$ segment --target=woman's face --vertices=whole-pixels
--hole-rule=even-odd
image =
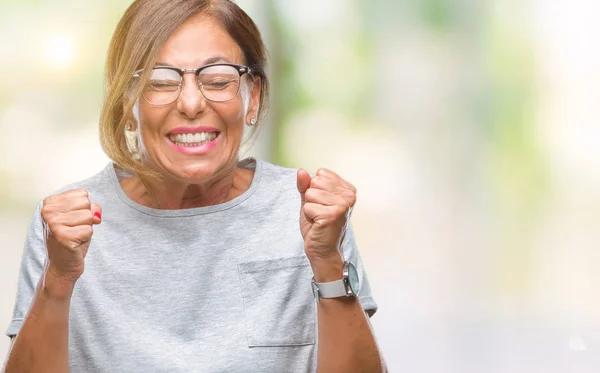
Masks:
[[[175,102],[165,105],[153,106],[141,98],[133,113],[140,132],[141,148],[144,154],[144,162],[170,180],[187,184],[198,184],[230,175],[237,162],[238,151],[242,140],[244,127],[252,118],[256,118],[260,93],[260,84],[257,78],[252,84],[245,74],[241,80],[239,93],[231,100],[224,102],[207,101],[198,87],[194,73],[185,73],[183,79],[183,88],[179,97]],[[191,18],[181,25],[170,37],[159,54],[156,65],[169,65],[183,69],[196,69],[209,63],[224,63],[245,64],[240,47],[218,23],[206,16],[200,15]]]

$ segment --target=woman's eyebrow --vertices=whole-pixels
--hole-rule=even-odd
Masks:
[[[223,62],[230,63],[230,62],[226,57],[222,56],[214,56],[205,60],[204,63],[205,65],[214,63]]]
[[[226,57],[222,56],[215,56],[207,58],[202,65],[206,65],[220,62],[231,63]],[[172,65],[172,64],[160,61],[157,61],[155,65],[156,66],[160,66],[175,67],[177,66]]]

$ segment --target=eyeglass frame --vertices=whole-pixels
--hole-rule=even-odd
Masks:
[[[179,92],[176,98],[172,102],[161,104],[156,104],[150,103],[142,92],[142,96],[147,103],[153,106],[162,106],[171,104],[179,99],[184,87],[184,74],[193,72],[196,77],[197,87],[205,99],[212,102],[227,102],[233,100],[239,93],[241,82],[241,77],[245,74],[253,75],[250,67],[244,65],[228,63],[211,63],[213,64],[208,64],[195,69],[183,69],[172,66],[164,65],[158,65],[153,67],[152,70],[157,69],[168,69],[176,72],[180,75],[181,79]],[[202,88],[203,84],[199,80],[199,75],[203,69],[216,66],[230,66],[236,68],[239,74],[240,82],[236,94],[228,100],[222,101],[217,101],[207,98]],[[133,77],[136,78],[140,78],[144,69],[139,69],[134,72]]]

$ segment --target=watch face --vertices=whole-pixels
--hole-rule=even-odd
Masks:
[[[358,294],[359,286],[359,279],[358,274],[356,268],[353,264],[349,262],[348,265],[348,280],[350,285],[352,289],[355,294]]]

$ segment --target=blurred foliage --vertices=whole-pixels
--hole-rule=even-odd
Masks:
[[[419,15],[423,22],[431,28],[441,32],[448,31],[452,28],[453,24],[452,13],[452,2],[449,0],[423,0],[421,1],[415,2],[419,10]]]
[[[488,112],[486,117],[488,150],[491,155],[488,170],[488,187],[494,197],[498,228],[500,235],[495,252],[500,254],[494,257],[496,271],[497,285],[503,292],[526,292],[530,289],[533,274],[530,269],[535,258],[531,251],[534,247],[529,241],[533,234],[549,184],[545,172],[544,162],[536,141],[537,132],[535,126],[534,57],[531,43],[512,28],[514,24],[505,22],[495,14],[491,14],[484,40],[485,66],[488,73]],[[516,11],[513,17],[520,17]]]
[[[275,0],[268,0],[264,2],[267,9],[267,14],[270,43],[268,47],[270,72],[271,94],[268,110],[272,131],[272,159],[276,162],[283,164],[289,164],[286,151],[282,148],[283,140],[282,124],[286,122],[290,113],[296,109],[309,106],[310,98],[308,94],[302,91],[298,83],[299,75],[296,71],[297,66],[294,62],[297,56],[299,43],[292,31],[283,20]]]

